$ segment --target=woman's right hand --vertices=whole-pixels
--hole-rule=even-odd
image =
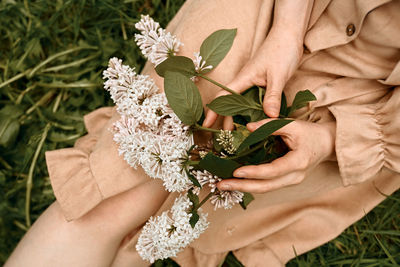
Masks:
[[[261,46],[251,59],[244,65],[234,80],[229,83],[227,87],[239,93],[255,85],[259,86],[266,87],[266,92],[263,102],[263,107],[264,111],[269,117],[274,118],[279,116],[282,91],[286,83],[291,77],[297,68],[303,53],[303,44],[305,32],[307,27],[311,8],[313,1],[281,0],[276,8],[274,23],[267,37]],[[214,124],[218,116],[214,111],[208,110],[203,126],[210,127]],[[224,129],[232,129],[233,125],[231,117],[224,117]],[[222,90],[215,97],[228,94],[230,93]],[[290,17],[292,13],[296,15]]]

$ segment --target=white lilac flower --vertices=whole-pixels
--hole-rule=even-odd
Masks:
[[[148,143],[145,149],[146,150],[141,159],[139,159],[140,164],[148,175],[153,178],[158,178],[162,180],[167,191],[174,192],[181,192],[187,190],[192,184],[187,175],[184,164],[187,159],[187,153],[192,143],[185,139],[183,143],[181,138],[160,138],[160,136],[154,136],[153,140],[148,140]]]
[[[166,110],[166,113],[168,113],[168,117],[167,115],[162,122],[161,129],[160,129],[163,135],[175,136],[177,137],[192,136],[192,132],[190,130],[190,126],[184,125],[173,111]],[[165,107],[168,109],[169,107],[170,106]]]
[[[154,21],[149,15],[141,15],[141,20],[135,24],[135,28],[141,32],[143,34],[145,34],[151,32],[157,32],[160,28],[160,27],[159,23]]]
[[[148,59],[156,66],[163,62],[165,60],[171,55],[177,55],[175,54],[179,51],[179,47],[183,44],[175,37],[177,36],[171,35],[168,31],[167,33],[163,30],[163,34],[160,34],[159,41],[153,47],[152,52],[148,55]]]
[[[218,208],[230,209],[231,208],[236,204],[241,202],[245,193],[238,191],[217,191],[210,199],[211,204],[215,205],[214,206],[214,211]]]
[[[130,166],[136,168],[141,165],[143,160],[148,154],[147,150],[147,146],[154,136],[151,135],[151,132],[144,131],[137,127],[130,127],[136,124],[134,119],[130,118],[122,117],[120,120],[114,123],[112,130],[114,133],[114,141],[119,145],[118,150],[119,154],[124,156],[124,158]]]
[[[218,136],[218,138],[216,138],[216,140],[223,148],[228,154],[234,154],[236,150],[236,148],[233,144],[234,138],[230,130],[221,130]]]
[[[152,18],[147,15],[145,16],[142,15],[141,20],[134,25],[142,34],[135,34],[135,41],[141,50],[143,55],[150,61],[157,66],[171,55],[175,55],[179,51],[179,47],[183,45],[177,38],[177,37],[166,31],[160,27],[159,23],[155,22]]]
[[[194,170],[190,173],[197,179],[201,186],[206,185],[210,186],[211,192],[215,192],[217,189],[217,183],[221,181],[222,179],[217,176],[212,174],[206,170]]]
[[[107,80],[104,88],[109,91],[121,116],[120,120],[113,124],[114,140],[119,146],[118,151],[130,165],[135,168],[140,165],[150,177],[163,180],[165,188],[171,192],[177,191],[181,192],[187,190],[192,184],[187,174],[185,165],[188,155],[188,151],[193,144],[193,135],[189,128],[182,123],[170,107],[164,93],[158,92],[158,88],[148,76],[136,74],[129,66],[122,65],[122,61],[115,58],[111,58],[108,69],[104,72],[104,76]]]
[[[203,60],[202,56],[200,56],[200,52],[196,52],[194,53],[194,57],[193,64],[194,62],[196,72],[199,73],[205,70],[210,70],[214,67],[211,65],[205,66],[207,61]]]
[[[118,112],[122,115],[128,115],[137,114],[141,111],[139,109],[145,100],[153,95],[158,94],[159,90],[153,81],[146,75],[138,75],[133,69],[126,65],[122,65],[122,61],[116,58],[110,59],[108,68],[103,73],[103,78],[107,79],[104,84],[105,89],[110,92],[111,97],[116,105]]]
[[[168,112],[172,112],[168,106],[168,102],[165,94],[156,94],[146,98],[145,98],[141,105],[136,108],[137,113],[135,115],[138,121],[143,124],[150,128],[154,131],[158,131],[160,127],[160,123],[164,117],[169,116]]]
[[[136,245],[136,249],[142,258],[152,263],[156,260],[160,259],[164,259],[175,256],[185,247],[200,236],[208,226],[207,218],[207,214],[202,213],[200,208],[198,211],[200,217],[194,228],[191,227],[190,222],[191,213],[189,213],[192,204],[187,196],[179,196],[175,201],[170,211],[165,211],[159,216],[150,218],[143,228]]]
[[[161,179],[167,191],[174,192],[181,192],[187,190],[192,184],[186,172],[185,162],[187,159],[187,152],[194,142],[192,136],[186,136],[181,138],[169,136],[161,136],[156,133],[149,131],[144,131],[139,128],[132,130],[126,130],[126,128],[133,124],[130,119],[123,118],[114,124],[114,139],[119,146],[118,149],[120,155],[123,155],[128,164],[135,168],[140,165],[146,173],[152,178]]]
[[[104,84],[105,89],[110,92],[112,98],[115,103],[119,102],[121,98],[126,96],[129,92],[133,78],[137,74],[133,69],[126,65],[122,65],[122,60],[114,57],[109,60],[109,64],[107,70],[103,71],[103,79],[107,79]]]

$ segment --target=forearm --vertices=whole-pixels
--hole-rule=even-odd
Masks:
[[[299,41],[303,42],[304,38],[308,25],[314,1],[315,0],[279,0],[275,2],[276,4],[274,15],[273,30],[277,30],[283,32],[289,32],[295,35]]]
[[[77,220],[67,222],[58,203],[51,205],[40,217],[20,242],[6,263],[5,267],[33,266],[31,267],[42,266],[110,266],[121,243],[125,236],[143,225],[149,217],[156,213],[169,194],[164,190],[161,180],[149,180],[149,181],[136,187],[105,200],[94,209]]]

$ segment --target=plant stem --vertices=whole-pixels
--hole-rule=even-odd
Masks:
[[[240,95],[240,94],[225,86],[208,77],[203,75],[203,74],[198,73],[197,76],[201,77],[210,82],[231,93],[231,94]]]
[[[26,74],[30,71],[32,70],[30,69],[29,69],[25,71],[21,73],[20,73],[13,77],[7,80],[0,84],[0,88],[1,88],[15,81],[24,77],[25,77]]]
[[[220,133],[221,131],[216,129],[204,127],[196,123],[195,126],[197,129],[211,132],[216,133]]]
[[[33,184],[32,179],[33,181],[33,174],[36,164],[36,162],[38,158],[42,148],[44,144],[44,142],[47,137],[48,132],[50,129],[51,125],[49,122],[45,127],[38,145],[31,163],[28,175],[26,186],[26,192],[25,211],[26,225],[29,229],[30,225],[31,227],[30,210],[31,192]]]
[[[197,211],[204,203],[205,205],[205,201],[206,203],[212,195],[214,195],[213,191],[212,193],[211,191],[199,204],[195,210]]]
[[[91,49],[96,50],[99,48],[92,46],[79,46],[81,47],[77,47],[69,49],[66,50],[55,54],[49,57],[45,60],[39,64],[34,68],[33,68],[27,76],[29,78],[30,78],[40,69],[50,62],[58,58],[71,53],[84,49]]]
[[[26,93],[30,92],[32,90],[36,87],[36,84],[34,84],[28,87],[22,92],[20,94],[17,98],[17,99],[15,103],[18,105],[22,102],[22,100]]]
[[[188,159],[187,164],[191,166],[198,165],[200,161],[193,161],[189,160]]]
[[[38,101],[25,112],[26,115],[28,115],[33,112],[36,108],[42,105],[48,101],[55,93],[54,91],[49,91]]]
[[[229,157],[226,158],[228,159],[236,159],[247,155],[252,153],[252,152],[256,151],[262,147],[264,146],[265,142],[261,142],[261,143],[254,147],[248,150],[243,153],[239,154],[235,156]]]

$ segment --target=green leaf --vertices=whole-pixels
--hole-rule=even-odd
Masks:
[[[237,154],[246,148],[263,140],[273,133],[277,130],[283,127],[293,121],[294,120],[277,119],[279,120],[274,120],[267,123],[263,125],[249,135],[242,143],[239,147],[237,151]]]
[[[284,92],[282,92],[281,99],[280,115],[284,117],[287,117],[288,115],[289,109],[288,111],[287,102],[286,96]]]
[[[233,143],[233,147],[235,147],[237,149],[240,145],[246,138],[247,136],[244,135],[242,131],[232,131],[233,140],[232,145]]]
[[[240,203],[240,204],[243,209],[247,209],[247,207],[254,199],[253,195],[250,193],[244,192],[243,191],[244,195],[241,202]]]
[[[219,30],[213,33],[204,40],[200,48],[200,55],[205,62],[206,62],[206,66],[211,65],[215,69],[229,51],[233,43],[237,30],[238,29],[222,29],[224,30]],[[202,72],[205,73],[211,70],[206,70]]]
[[[181,266],[176,263],[176,262],[169,258],[162,260],[160,259],[155,261],[154,264],[150,267],[179,267]]]
[[[263,100],[266,90],[265,88],[258,86],[257,85],[258,91],[258,100],[261,106],[262,104],[263,106]]]
[[[226,159],[221,158],[211,153],[209,153],[200,161],[199,165],[200,167],[221,178],[232,178],[234,170],[241,166],[240,164],[232,160]]]
[[[262,120],[268,118],[264,112],[263,110],[256,110],[252,109],[254,110],[249,110],[247,115],[250,117],[250,122],[254,122]]]
[[[195,176],[194,176],[188,171],[186,171],[189,178],[194,185],[201,188],[202,187],[201,185]]]
[[[159,76],[164,77],[165,77],[167,71],[168,72],[176,72],[182,74],[187,77],[190,78],[196,75],[195,67],[193,62],[190,58],[182,56],[171,56],[156,67],[156,71]]]
[[[231,250],[226,257],[223,264],[222,264],[217,267],[227,266],[228,267],[244,267],[244,266],[233,254]]]
[[[240,132],[243,136],[248,137],[251,133],[247,128],[246,126],[236,123],[234,123],[235,129],[236,131]]]
[[[192,216],[191,216],[189,221],[192,228],[195,228],[195,226],[199,219],[200,218],[197,212],[198,211],[192,211]]]
[[[223,149],[223,148],[216,139],[219,137],[219,133],[214,133],[213,136],[213,146],[215,151],[217,152],[221,152]]]
[[[18,117],[23,114],[23,108],[18,105],[5,105],[0,111],[0,146],[7,147],[11,146],[15,141],[18,135],[20,128],[20,124],[18,120]]]
[[[13,118],[17,118],[21,115],[23,114],[23,109],[21,106],[17,105],[5,105],[0,111],[0,115],[3,115],[7,117]]]
[[[297,93],[288,113],[288,117],[289,116],[295,111],[305,106],[311,101],[315,101],[316,99],[315,95],[310,91],[308,90],[303,90],[305,91],[300,91]]]
[[[248,115],[254,110],[261,110],[262,112],[262,107],[256,102],[247,98],[242,95],[236,95],[230,94],[232,95],[227,95],[221,96],[215,99],[209,104],[207,104],[207,108],[208,107],[215,112],[220,115],[227,116],[244,115]]]
[[[243,96],[256,102],[261,106],[262,106],[263,102],[263,97],[265,94],[265,88],[258,86],[254,86],[246,90],[242,93]]]
[[[18,135],[20,129],[20,125],[17,119],[13,118],[10,116],[0,115],[0,146],[7,147],[12,145],[15,141]]]
[[[164,88],[169,104],[175,113],[184,124],[189,125],[193,125],[201,118],[203,111],[203,107],[201,97],[199,92],[195,84],[187,77],[180,73],[168,71],[165,75],[164,84]]]
[[[199,197],[195,194],[191,191],[193,190],[189,190],[187,194],[187,195],[189,199],[192,203],[192,210],[196,210],[199,204]]]

